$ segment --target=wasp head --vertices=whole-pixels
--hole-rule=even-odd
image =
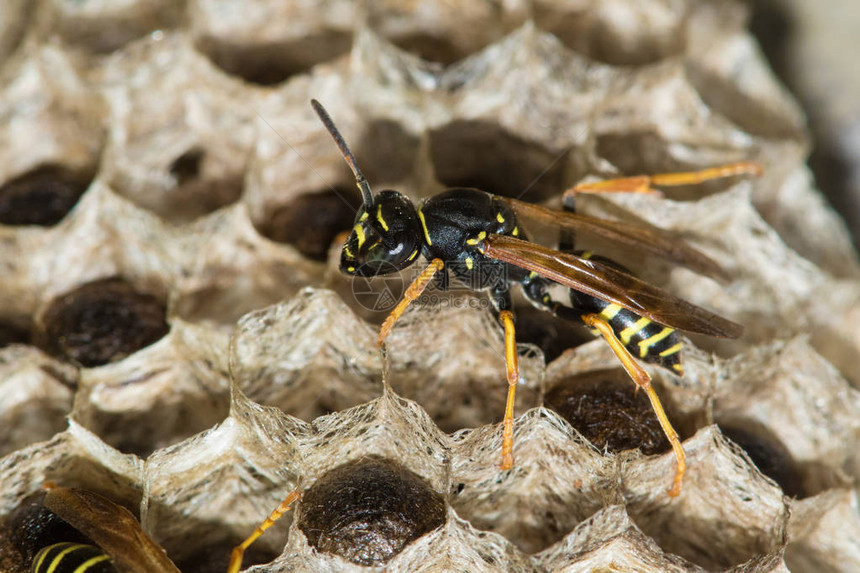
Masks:
[[[385,190],[374,196],[371,204],[362,206],[357,213],[354,227],[342,249],[340,267],[341,271],[347,274],[370,277],[395,272],[407,267],[416,260],[422,245],[422,232],[415,208],[411,201],[397,191]]]

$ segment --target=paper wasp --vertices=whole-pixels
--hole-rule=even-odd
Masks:
[[[430,264],[412,283],[382,325],[377,339],[380,347],[400,316],[433,279],[444,290],[451,275],[474,290],[486,291],[504,329],[506,368],[508,391],[504,417],[501,470],[513,468],[513,417],[516,386],[519,380],[514,322],[510,286],[517,283],[532,304],[564,319],[581,321],[603,336],[637,386],[645,391],[676,456],[677,469],[669,495],[679,496],[686,466],[683,449],[645,370],[633,356],[683,375],[680,357],[681,344],[674,329],[720,337],[736,338],[742,334],[742,326],[683,300],[637,278],[612,261],[585,253],[563,252],[530,242],[519,224],[519,217],[532,219],[567,233],[586,233],[628,249],[660,256],[709,277],[724,278],[724,272],[713,260],[660,229],[563,212],[470,188],[453,188],[429,198],[416,207],[407,197],[391,189],[374,194],[330,116],[317,100],[310,102],[352,171],[362,198],[352,230],[342,248],[339,268],[346,274],[368,277],[404,270],[423,256]],[[760,174],[761,168],[757,164],[743,162],[701,171],[627,178],[577,186],[574,192],[628,191],[651,192],[651,185],[683,185],[739,174]],[[238,572],[243,551],[301,497],[295,490],[244,543],[234,550],[229,573]],[[550,291],[566,286],[569,304],[564,304]]]
[[[161,547],[146,534],[131,512],[100,495],[90,491],[73,488],[59,487],[52,483],[45,486],[46,492],[37,516],[38,523],[31,526],[48,537],[41,540],[47,546],[41,547],[25,547],[25,553],[33,553],[29,568],[30,573],[180,573]]]
[[[587,232],[626,248],[658,255],[703,274],[721,278],[722,270],[710,258],[659,229],[562,212],[468,188],[453,188],[425,200],[419,207],[397,191],[385,190],[374,195],[333,121],[320,103],[312,99],[312,106],[329,132],[355,176],[363,201],[356,215],[355,224],[341,251],[340,269],[350,275],[372,276],[409,267],[421,255],[431,263],[407,289],[402,299],[382,325],[378,338],[380,346],[409,303],[416,299],[434,276],[441,287],[447,286],[448,273],[476,290],[487,291],[505,331],[508,395],[503,429],[502,469],[512,468],[513,405],[518,372],[510,286],[518,282],[531,303],[560,317],[583,322],[604,337],[637,385],[645,390],[676,455],[678,467],[670,494],[678,495],[685,467],[683,450],[650,383],[650,376],[638,365],[632,355],[681,374],[680,343],[673,329],[721,337],[739,337],[743,327],[642,281],[608,259],[554,250],[529,241],[517,222],[521,215],[569,232]],[[592,192],[613,189],[646,191],[652,184],[679,185],[742,173],[759,173],[760,167],[751,163],[739,163],[705,171],[607,181],[574,190]],[[550,292],[555,284],[569,288],[569,305],[561,302]]]

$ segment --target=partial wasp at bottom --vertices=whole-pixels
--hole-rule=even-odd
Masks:
[[[129,510],[96,493],[82,489],[61,487],[51,483],[46,485],[42,503],[22,508],[33,515],[22,515],[19,519],[27,523],[15,525],[20,531],[12,533],[13,543],[24,560],[23,565],[29,573],[181,573],[161,547],[147,535]],[[19,543],[13,542],[19,537]]]
[[[668,495],[679,496],[686,467],[684,451],[645,370],[637,363],[638,359],[683,375],[681,356],[682,344],[674,329],[717,337],[735,338],[743,334],[742,326],[644,282],[610,259],[574,250],[571,243],[558,250],[529,241],[519,222],[520,216],[558,229],[568,243],[575,233],[589,234],[615,246],[658,256],[707,276],[723,280],[726,275],[716,262],[666,231],[653,227],[589,217],[569,211],[559,211],[470,188],[452,188],[429,198],[416,207],[409,198],[391,189],[374,194],[332,118],[316,99],[310,102],[352,171],[362,198],[351,232],[342,247],[339,270],[348,275],[370,277],[401,271],[423,258],[430,263],[412,283],[381,326],[378,337],[380,347],[409,304],[418,299],[432,280],[441,289],[447,289],[451,276],[473,290],[486,292],[503,327],[508,388],[503,424],[500,468],[506,470],[513,468],[513,426],[515,395],[519,377],[511,286],[518,283],[527,299],[535,306],[561,318],[581,322],[603,337],[637,386],[645,391],[662,429],[671,445],[676,459],[676,472]],[[729,176],[761,174],[760,165],[742,162],[700,171],[624,178],[580,185],[570,190],[569,194],[617,191],[653,193],[653,186],[687,185]],[[238,571],[243,550],[300,498],[299,492],[293,492],[242,545],[236,548],[230,573]],[[567,301],[557,294],[558,289],[565,291]]]

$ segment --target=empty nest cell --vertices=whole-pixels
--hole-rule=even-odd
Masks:
[[[313,66],[347,53],[352,41],[351,23],[355,17],[355,3],[343,0],[328,0],[322,5],[309,6],[300,1],[276,2],[268,0],[255,0],[251,2],[199,0],[189,2],[189,23],[196,47],[222,70],[254,84],[271,85],[279,83],[294,75],[309,71]]]

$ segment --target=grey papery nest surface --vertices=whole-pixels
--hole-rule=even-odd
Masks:
[[[802,111],[773,75],[747,30],[747,10],[737,2],[690,0],[584,2],[304,1],[14,1],[0,10],[0,270],[0,454],[0,521],[49,480],[98,492],[135,511],[144,527],[184,572],[224,571],[229,552],[296,486],[313,493],[259,540],[245,563],[255,571],[530,571],[860,571],[860,521],[856,493],[860,428],[860,269],[846,228],[818,192],[805,163],[810,146]],[[502,331],[479,297],[460,291],[407,311],[389,338],[385,358],[375,344],[382,313],[338,267],[339,234],[350,229],[359,197],[343,160],[308,104],[312,97],[326,105],[376,191],[394,186],[416,201],[452,186],[469,186],[558,208],[562,191],[585,178],[690,170],[739,161],[760,162],[762,178],[733,178],[667,190],[663,196],[618,194],[577,198],[580,213],[668,228],[720,263],[731,277],[726,284],[604,245],[589,245],[671,292],[746,326],[741,340],[685,339],[685,377],[647,367],[683,441],[689,466],[680,498],[668,497],[675,457],[664,446],[645,456],[635,432],[619,453],[604,452],[571,426],[554,396],[585,405],[592,390],[611,388],[593,400],[598,424],[613,395],[633,394],[605,343],[520,303],[521,365],[512,471],[498,469],[506,383]],[[365,494],[377,502],[369,509],[354,501]],[[0,564],[12,549],[0,538]]]

